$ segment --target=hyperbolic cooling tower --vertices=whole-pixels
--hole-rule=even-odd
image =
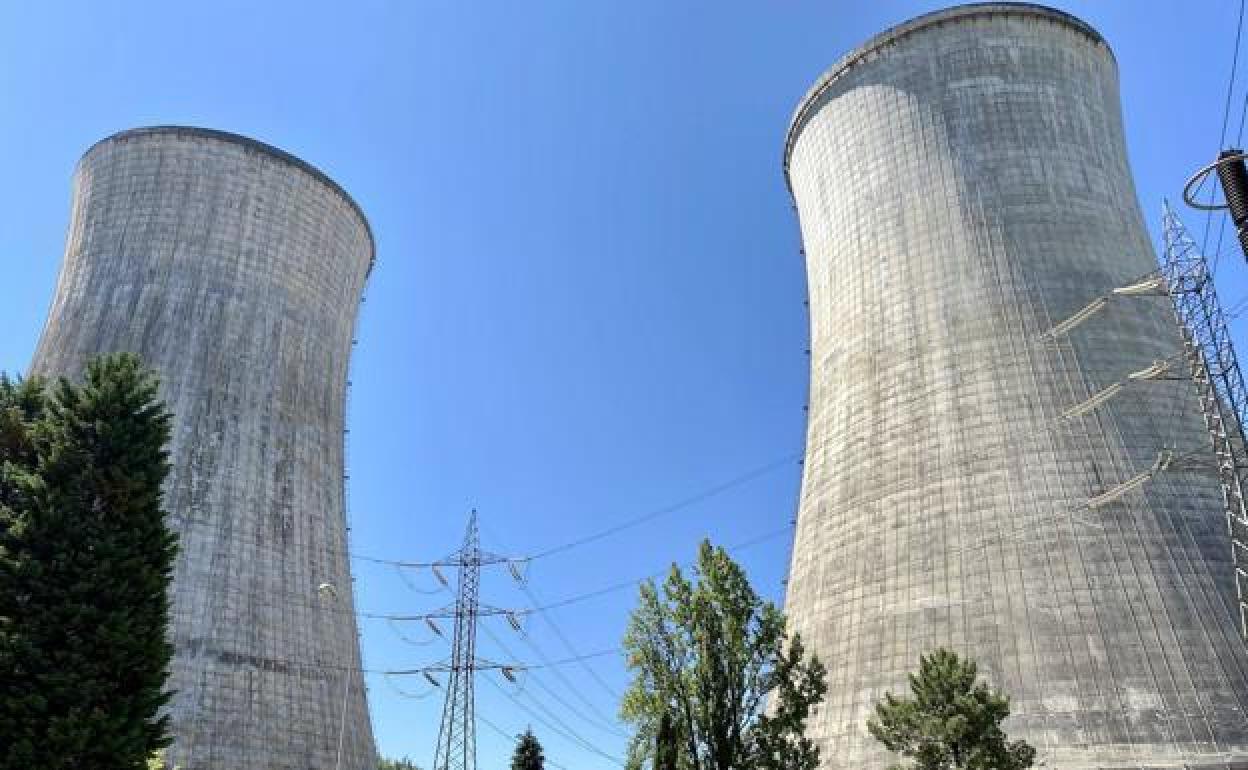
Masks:
[[[1007,732],[1032,742],[1052,768],[1198,767],[1248,759],[1248,663],[1230,599],[1229,539],[1210,451],[1195,466],[1165,459],[1210,446],[1187,381],[1128,381],[1128,375],[1179,353],[1179,337],[1166,298],[1115,296],[1104,309],[1067,334],[1045,335],[1056,323],[1157,268],[1127,165],[1114,57],[1104,40],[1082,21],[1040,6],[990,3],[942,10],[889,30],[840,60],[804,98],[790,127],[785,168],[800,218],[810,292],[812,369],[806,461],[787,603],[792,623],[829,667],[828,696],[809,729],[822,746],[824,768],[884,768],[891,759],[864,729],[873,705],[886,691],[903,692],[920,654],[944,644],[976,659],[985,677],[1013,697]],[[1116,500],[1088,501],[1155,466],[1166,469]],[[1129,384],[1101,406],[1062,414],[1120,380]]]
[[[124,131],[91,147],[76,168],[68,239],[55,297],[31,370],[38,375],[76,375],[90,356],[107,351],[137,351],[162,377],[162,393],[175,417],[165,505],[182,542],[174,577],[172,631],[176,651],[171,676],[174,744],[167,758],[183,770],[319,770],[340,767],[358,770],[375,767],[375,753],[362,681],[348,560],[344,497],[344,398],[357,307],[375,253],[370,229],[358,205],[323,173],[289,154],[244,137],[199,128],[161,127]]]

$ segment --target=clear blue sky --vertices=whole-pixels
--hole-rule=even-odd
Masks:
[[[804,279],[797,234],[779,164],[787,118],[803,92],[840,54],[881,29],[943,3],[756,0],[752,2],[462,2],[0,2],[0,276],[0,370],[25,370],[47,310],[63,246],[71,169],[84,148],[111,132],[146,124],[183,123],[225,129],[269,141],[321,167],[356,197],[372,220],[380,253],[361,321],[350,410],[352,547],[359,553],[406,559],[436,558],[457,547],[470,506],[481,510],[487,548],[514,554],[533,553],[684,499],[801,450],[806,386]],[[1238,5],[1231,0],[1191,2],[1056,2],[1090,22],[1110,39],[1120,62],[1129,148],[1148,218],[1216,148]],[[785,526],[794,513],[800,467],[792,461],[745,484],[610,538],[537,561],[531,570],[532,592],[546,603],[640,576],[689,557],[702,536],[730,545]],[[624,741],[594,724],[595,710],[612,717],[628,676],[617,658],[580,665],[533,673],[505,693],[481,680],[477,712],[510,733],[532,724],[555,763],[579,770],[616,766],[522,710],[521,703],[613,756],[622,756]],[[405,698],[373,675],[369,695],[380,750],[430,765],[441,701]],[[611,593],[549,613],[577,653],[617,647],[635,591]],[[449,597],[412,591],[391,568],[356,563],[358,608],[373,612],[417,612],[438,607]],[[448,654],[441,641],[419,647],[402,640],[384,622],[363,620],[365,665],[377,669],[419,666]],[[779,599],[790,543],[787,533],[739,553],[760,590]],[[528,626],[531,647],[502,622],[484,621],[522,662],[572,655],[551,626],[536,618]],[[482,595],[496,606],[530,603],[505,574],[490,574]],[[511,746],[482,724],[480,766],[503,767]],[[1248,289],[1238,257],[1225,260],[1219,279],[1228,305]],[[511,660],[493,639],[482,636],[482,655]],[[428,574],[415,574],[416,588],[436,587]],[[429,635],[416,625],[405,630],[418,643]],[[1237,85],[1231,134],[1244,94]],[[420,680],[397,685],[421,695]]]

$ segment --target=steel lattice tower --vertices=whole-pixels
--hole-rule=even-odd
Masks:
[[[451,560],[459,564],[459,580],[455,609],[455,623],[449,679],[433,768],[437,770],[476,770],[474,687],[475,656],[481,560],[476,510],[471,513],[463,548]]]
[[[1181,221],[1167,203],[1163,210],[1164,274],[1180,331],[1183,336],[1186,355],[1216,459],[1218,477],[1222,486],[1234,579],[1234,599],[1238,607],[1240,631],[1248,639],[1248,575],[1245,571],[1248,559],[1248,459],[1245,455],[1244,420],[1248,412],[1248,393],[1232,342],[1229,328],[1206,261]]]
[[[430,566],[459,567],[459,583],[454,605],[424,616],[428,619],[454,616],[455,621],[451,660],[447,663],[418,669],[432,680],[432,673],[448,673],[449,678],[433,768],[437,770],[476,770],[474,677],[477,671],[495,670],[514,683],[516,672],[526,670],[523,666],[496,663],[476,657],[476,635],[478,619],[483,616],[507,616],[511,625],[519,630],[516,611],[481,604],[479,600],[480,572],[483,566],[507,563],[516,581],[522,580],[516,564],[523,561],[484,551],[480,548],[477,512],[472,510],[463,545],[460,550]]]

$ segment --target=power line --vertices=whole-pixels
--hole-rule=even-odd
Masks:
[[[530,557],[530,561],[540,559],[597,541],[663,516],[696,504],[767,474],[802,457],[802,452],[787,455],[777,460],[750,470],[727,481],[711,487],[704,491],[672,504],[641,515],[593,534],[541,551]]]
[[[535,614],[540,615],[553,630],[556,636],[572,656],[579,656],[579,652],[575,651],[575,647],[542,606],[543,605],[526,582],[520,581],[519,586],[533,604]],[[608,685],[595,670],[586,663],[582,662],[581,667],[613,700],[621,700],[621,695]],[[581,700],[601,717],[601,713],[578,689],[573,688],[562,673],[557,671],[558,675]],[[757,475],[775,467],[780,467],[776,462],[741,476],[729,483],[738,483],[743,480]],[[665,510],[656,511],[634,520],[637,523],[664,514]],[[541,658],[546,657],[526,635],[524,638]]]
[[[224,587],[213,595],[248,597],[247,608],[263,608],[277,610],[296,607],[330,615],[349,615],[364,619],[397,622],[409,622],[445,617],[446,611],[418,614],[391,612],[360,611],[328,605],[315,597],[314,589],[299,592],[265,588],[246,590],[234,587]],[[647,575],[623,581],[590,591],[565,597],[539,607],[527,607],[493,614],[509,614],[520,617],[540,611],[568,606],[621,591],[638,585],[646,580],[662,577],[666,571],[657,571]],[[767,531],[747,540],[725,547],[728,552],[735,552],[774,539],[792,530],[790,526]],[[408,588],[423,595],[427,592],[414,588],[408,583]],[[408,640],[417,645],[423,645],[427,643]],[[446,590],[440,587],[438,593]],[[1248,303],[1247,296],[1243,302]]]
[[[387,683],[390,689],[401,697],[413,700],[425,700],[436,692],[436,688],[431,688],[428,692],[421,694],[411,693],[395,685],[387,678]],[[511,734],[481,714],[477,714],[477,720],[509,742],[517,740],[519,736]],[[570,770],[565,766],[545,756],[546,748],[544,745],[543,749],[545,764],[557,770]]]
[[[647,580],[660,578],[667,574],[667,568],[638,577],[618,582],[605,587],[557,600],[540,606],[521,608],[514,611],[515,615],[527,615],[572,605],[637,586]],[[764,532],[748,539],[725,547],[726,552],[733,553],[744,550],[792,532],[792,524]],[[370,613],[360,612],[360,616],[365,618],[401,621],[418,621],[430,616],[424,614],[400,615]],[[692,561],[671,564],[686,567],[692,565]]]
[[[571,542],[560,544],[529,557],[509,557],[493,555],[493,563],[505,563],[516,566],[597,541],[660,517],[683,509],[745,484],[801,458],[802,452],[788,454],[774,461],[747,471],[730,479],[662,508],[642,514],[606,529]],[[312,549],[308,553],[343,554],[357,561],[401,568],[432,568],[456,565],[447,559],[428,561],[413,561],[385,558],[359,553],[331,545],[322,548]],[[232,531],[225,538],[281,555],[288,552],[288,546],[273,543],[253,531],[249,536]],[[175,514],[168,517],[179,531],[201,528],[216,532],[220,531],[224,522]],[[418,589],[413,589],[420,593],[435,593]]]
[[[579,656],[574,646],[545,610],[536,613],[544,619],[568,651],[574,656]],[[614,699],[619,700],[622,696],[608,685],[595,670],[582,661],[580,666],[598,685]],[[521,588],[537,606],[540,602],[527,585],[522,584]]]
[[[348,671],[369,675],[392,676],[408,676],[441,673],[448,667],[443,664],[401,669],[382,669],[348,666],[287,658],[253,657],[242,659],[241,654],[235,663],[246,663],[258,669],[278,672],[299,671],[328,671],[337,672]],[[506,668],[518,671],[551,668],[575,664],[588,660],[610,656],[618,656],[621,651],[617,648],[601,650],[574,658],[566,658],[546,661],[541,664],[492,664],[496,668]],[[222,651],[221,654],[229,658],[229,651]]]
[[[603,718],[601,722],[592,720],[583,712],[570,704],[537,677],[531,675],[529,679],[546,691],[552,698],[570,712],[576,715],[595,728],[612,734],[618,737],[627,737],[627,735],[609,722],[611,721]],[[513,658],[518,658],[504,642],[491,631],[486,630],[486,634],[497,644],[504,654]],[[570,690],[579,693],[573,685],[563,680]],[[545,656],[534,646],[535,650],[544,661]],[[597,709],[592,704],[586,703],[598,715]],[[532,646],[534,644],[526,637],[521,637]],[[623,651],[616,649],[615,654],[620,655]]]
[[[1245,6],[1244,0],[1240,0],[1237,25],[1233,53],[1233,57],[1224,108],[1224,112],[1218,150],[1220,151],[1224,143],[1229,123],[1229,114],[1237,72],[1241,35],[1242,35]]]
[[[516,740],[519,736],[514,736],[509,734],[504,730],[489,720],[482,716],[478,715],[478,718],[481,722],[504,738],[510,740]],[[545,747],[543,747],[543,756],[545,764],[557,770],[568,770],[567,767],[552,760],[547,756],[545,756]]]
[[[699,503],[754,480],[789,464],[801,458],[802,452],[788,454],[778,459],[750,470],[669,505],[642,514],[581,538],[548,548],[531,556],[511,560],[518,563],[535,561],[604,539],[653,520]],[[408,568],[417,568],[439,566],[442,562],[416,562],[376,558],[359,554],[352,554],[353,558],[362,561]]]
[[[480,668],[503,668],[517,672],[524,672],[537,669],[549,669],[554,670],[560,666],[582,663],[584,661],[609,656],[618,656],[621,651],[617,648],[612,648],[574,657],[555,660],[547,660],[540,664],[530,664],[517,662],[506,664],[490,664]],[[444,664],[405,669],[377,671],[365,669],[366,673],[396,676],[422,675],[428,673],[443,673],[449,667]]]
[[[606,752],[571,729],[556,716],[550,713],[540,701],[533,699],[533,704],[543,711],[549,718],[545,717],[532,709],[516,695],[507,690],[492,679],[487,678],[487,682],[502,693],[528,714],[567,740],[623,768],[626,764],[618,758]]]
[[[1221,131],[1216,154],[1221,152],[1225,145],[1227,131],[1229,124],[1230,108],[1236,79],[1245,8],[1245,0],[1240,0],[1231,68],[1224,107]],[[1216,273],[1226,219],[1225,213],[1219,217],[1218,245],[1215,250],[1215,256],[1209,272]],[[1201,252],[1206,254],[1213,212],[1207,213],[1201,247]],[[1248,92],[1246,92],[1244,108],[1237,137],[1242,137],[1244,122],[1244,115],[1248,115]],[[1212,203],[1215,193],[1215,185],[1210,186],[1210,203]]]

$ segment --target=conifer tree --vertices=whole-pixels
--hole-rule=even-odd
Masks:
[[[1009,698],[977,682],[977,664],[943,648],[921,657],[919,671],[909,677],[911,696],[899,698],[890,693],[875,707],[875,715],[867,722],[870,733],[890,750],[912,760],[911,765],[896,765],[896,769],[931,770],[1025,770],[1033,765],[1036,750],[1022,740],[1009,742],[1000,726],[1009,713]]]
[[[544,756],[542,747],[530,729],[525,732],[519,739],[511,763],[511,770],[544,770]]]
[[[157,398],[157,382],[131,354],[118,354],[91,361],[81,386],[62,380],[49,388],[36,381],[15,383],[0,377],[0,747],[0,770],[60,769],[143,770],[153,752],[169,744],[167,717],[159,714],[170,695],[164,688],[172,647],[167,637],[169,584],[176,550],[176,537],[168,530],[161,504],[161,486],[168,472],[169,415]]]

